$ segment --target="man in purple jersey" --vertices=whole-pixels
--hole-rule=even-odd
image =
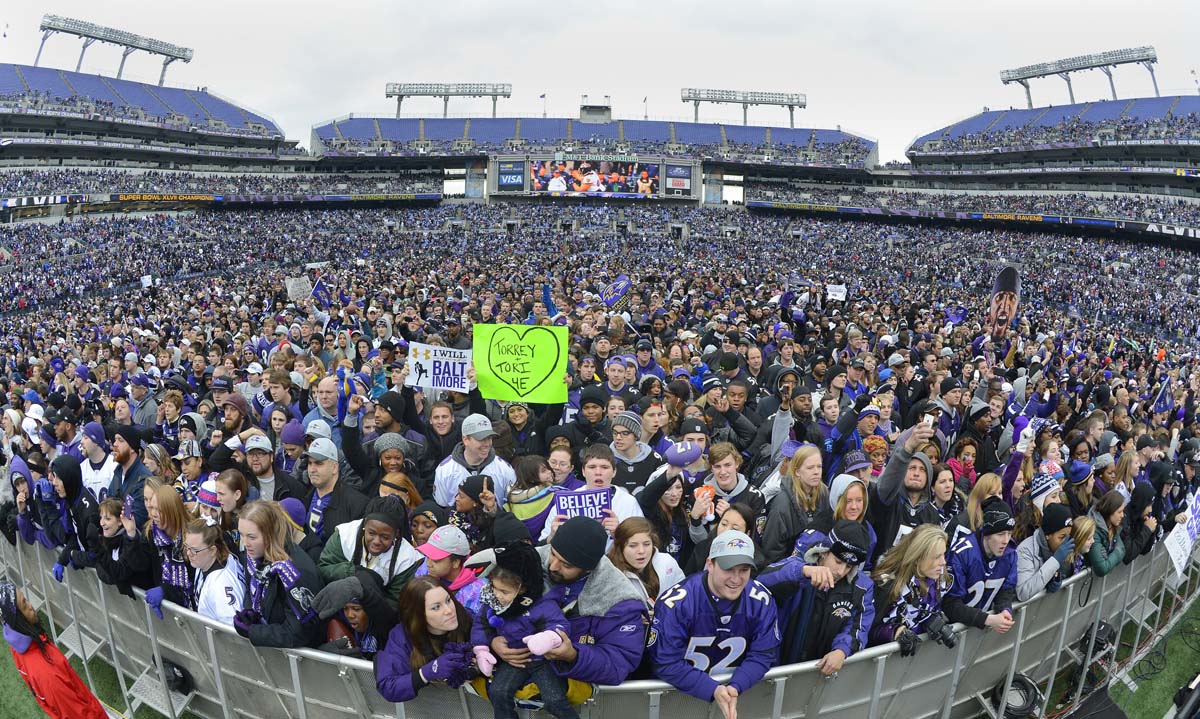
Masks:
[[[755,562],[753,543],[745,533],[729,530],[714,538],[703,572],[687,578],[661,596],[656,605],[648,647],[657,677],[701,700],[716,702],[726,719],[736,716],[737,697],[761,680],[777,656],[780,639],[775,601],[769,591],[749,575]],[[715,677],[732,670],[728,683],[720,683]]]

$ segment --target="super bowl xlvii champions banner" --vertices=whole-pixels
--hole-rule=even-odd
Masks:
[[[986,330],[995,345],[999,346],[1003,341],[1016,316],[1020,300],[1021,286],[1020,277],[1016,268],[1008,265],[997,276],[993,285],[988,309]]]

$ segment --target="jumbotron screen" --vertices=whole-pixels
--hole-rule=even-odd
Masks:
[[[639,197],[653,197],[658,195],[660,181],[658,164],[622,161],[571,160],[535,160],[530,162],[530,191],[566,196]]]

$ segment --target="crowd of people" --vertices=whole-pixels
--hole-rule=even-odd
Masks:
[[[1,243],[15,255],[4,300],[37,299],[2,317],[0,447],[6,468],[0,526],[9,542],[39,543],[58,552],[53,575],[89,570],[127,594],[136,586],[159,615],[167,601],[225,623],[256,647],[311,647],[374,660],[379,692],[390,701],[409,701],[430,685],[471,686],[488,696],[498,716],[515,716],[514,696],[535,696],[552,715],[571,718],[593,685],[656,677],[734,717],[739,697],[775,665],[815,659],[829,678],[864,647],[898,641],[903,654],[939,650],[947,621],[1001,633],[1013,627],[1012,607],[1087,569],[1100,575],[1144,555],[1186,514],[1185,495],[1200,484],[1198,326],[1175,274],[1200,274],[1196,255],[1163,246],[990,230],[896,227],[707,208],[496,203],[390,210],[228,212],[7,227]],[[475,323],[566,325],[570,339],[564,403],[501,402],[482,395],[471,366],[465,393],[409,386],[411,342],[469,349]],[[0,611],[24,636],[45,638],[16,593],[0,585]],[[600,518],[560,515],[575,491],[602,499]],[[100,299],[94,291],[146,272],[164,281]],[[324,292],[289,297],[284,279],[304,272]],[[666,230],[673,221],[698,229],[676,238]]]
[[[0,171],[0,197],[31,195],[89,193],[193,193],[247,195],[442,192],[442,173],[389,173],[385,176],[330,174],[315,175],[274,173],[251,174],[243,173],[202,173],[150,170],[139,172],[117,169],[92,169],[88,168],[50,169],[37,168]]]
[[[1165,246],[1042,234],[955,227],[912,228],[804,218],[732,207],[548,205],[496,202],[447,204],[429,208],[223,212],[10,225],[0,230],[0,248],[12,255],[3,272],[8,280],[0,294],[0,312],[41,308],[51,318],[72,297],[88,308],[87,295],[136,283],[146,274],[159,281],[214,270],[230,271],[263,262],[288,266],[328,261],[337,266],[410,252],[426,267],[440,268],[450,247],[501,265],[513,265],[513,255],[536,256],[566,247],[591,260],[628,255],[663,276],[679,270],[672,260],[681,255],[690,271],[711,272],[713,267],[732,260],[756,287],[775,274],[779,259],[802,248],[806,262],[792,269],[810,282],[827,273],[845,278],[854,295],[877,301],[900,297],[902,280],[943,306],[971,305],[985,289],[972,279],[993,271],[1004,261],[1020,262],[1038,312],[1055,312],[1079,322],[1119,325],[1146,338],[1189,339],[1196,335],[1196,319],[1178,308],[1189,306],[1200,291],[1200,262],[1193,253]],[[892,261],[863,266],[862,257],[887,257]],[[686,238],[676,240],[671,227],[686,226]]]
[[[1179,115],[1165,115],[1161,117],[1145,118],[1125,116],[1099,121],[1090,121],[1074,117],[1052,125],[1031,124],[1012,126],[1005,126],[992,130],[968,133],[955,137],[934,137],[929,141],[937,143],[935,152],[990,151],[993,147],[1009,148],[1028,147],[1056,143],[1082,145],[1100,141],[1162,141],[1167,143],[1182,140],[1194,140],[1200,138],[1200,113],[1188,113]],[[928,142],[924,148],[913,148],[919,152],[929,147]]]
[[[104,118],[132,121],[148,121],[173,130],[188,131],[201,124],[206,131],[225,134],[242,135],[249,137],[266,137],[279,133],[274,128],[258,125],[235,127],[198,117],[187,118],[177,115],[162,115],[150,113],[143,107],[121,104],[93,97],[74,94],[67,96],[58,96],[46,91],[29,91],[0,94],[0,108],[11,108],[23,110],[42,110],[73,114],[81,118],[90,119],[96,114]]]
[[[774,182],[746,182],[744,200],[759,200],[948,212],[1008,212],[1089,217],[1120,218],[1194,226],[1200,225],[1200,203],[1179,198],[1158,197],[1121,193],[1094,195],[1079,193],[1029,193],[1025,194],[955,193],[884,190],[870,191],[860,187],[810,187]]]
[[[755,164],[805,165],[864,168],[873,145],[860,138],[853,137],[831,143],[811,141],[809,145],[795,145],[777,142],[767,144],[723,143],[676,143],[665,141],[622,139],[595,134],[584,136],[580,134],[586,125],[577,124],[575,138],[540,138],[524,140],[520,145],[511,147],[493,142],[474,140],[468,145],[455,140],[408,141],[396,138],[383,145],[374,139],[352,138],[339,138],[335,141],[327,140],[325,144],[331,147],[345,146],[355,152],[388,156],[444,156],[494,154],[517,149],[527,152],[569,152],[632,155],[643,157],[673,157],[683,159],[746,161]]]

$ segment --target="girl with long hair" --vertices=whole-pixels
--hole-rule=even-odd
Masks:
[[[161,619],[161,604],[164,598],[184,607],[191,607],[193,585],[191,573],[184,548],[184,531],[191,517],[188,513],[178,492],[171,485],[146,483],[144,491],[144,501],[150,518],[143,531],[146,544],[150,547],[158,570],[158,586],[147,589],[145,600]]]
[[[427,685],[435,682],[457,689],[471,677],[472,649],[470,643],[471,617],[437,579],[426,575],[413,578],[402,590],[397,605],[400,622],[390,631],[386,645],[375,657],[375,673],[377,689],[386,700],[399,703],[412,700]]]
[[[236,555],[231,554],[225,543],[219,524],[210,517],[190,521],[185,529],[184,548],[189,563],[193,569],[191,607],[200,614],[232,627],[234,615],[241,610],[245,594],[245,586]]]
[[[763,552],[768,562],[774,562],[791,554],[797,537],[815,520],[817,513],[828,504],[828,491],[823,480],[822,454],[820,448],[810,445],[800,447],[791,458],[786,458],[780,468],[781,490],[771,501],[763,534]]]
[[[944,594],[952,582],[952,576],[945,571],[948,540],[946,533],[936,525],[925,524],[919,526],[905,536],[881,558],[873,575],[876,584],[874,601],[876,610],[874,623],[870,631],[870,639],[872,646],[898,640],[906,633],[914,635],[922,633],[930,619],[941,614],[941,605]],[[902,640],[902,648],[908,645]]]
[[[21,590],[8,581],[0,581],[0,617],[3,621],[3,634],[10,647],[15,666],[39,705],[51,719],[107,719],[108,713],[76,673],[66,658],[48,638],[37,613]]]
[[[659,550],[657,534],[649,521],[642,517],[630,517],[620,523],[613,536],[613,543],[607,554],[614,566],[628,577],[652,616],[656,598],[685,577],[674,557]]]
[[[315,647],[319,643],[321,623],[312,607],[313,596],[324,586],[315,565],[307,554],[290,540],[287,517],[275,502],[255,501],[245,506],[239,515],[238,528],[245,550],[243,568],[247,583],[243,607],[234,617],[234,629],[254,645],[286,648]]]

